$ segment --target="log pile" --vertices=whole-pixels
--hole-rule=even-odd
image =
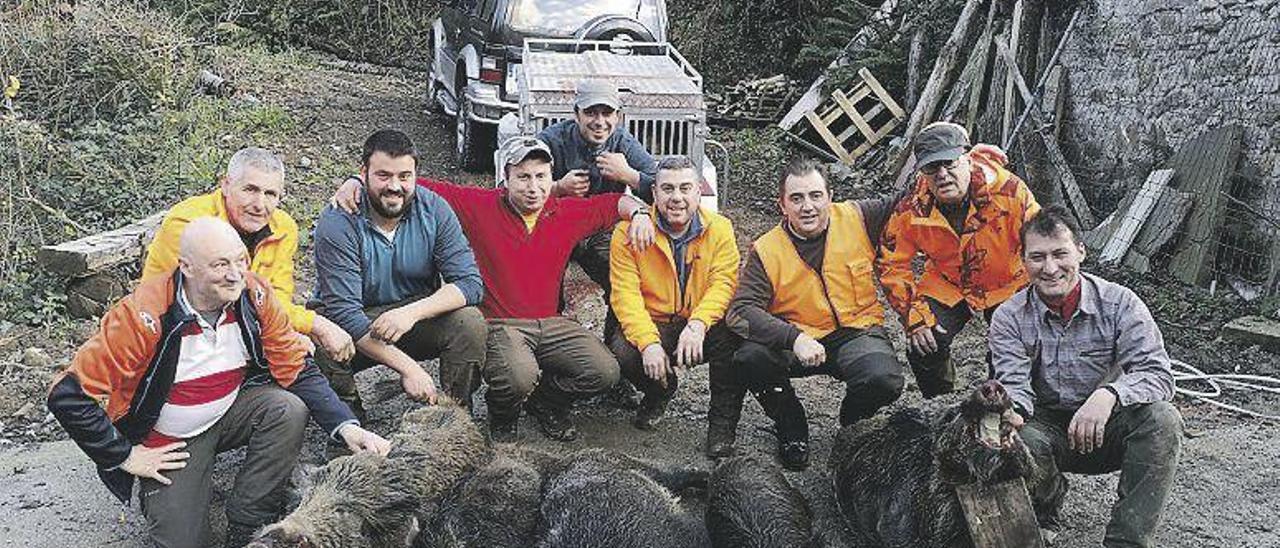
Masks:
[[[791,102],[797,92],[796,82],[780,74],[766,78],[740,81],[719,93],[706,93],[709,118],[714,122],[732,126],[750,125],[766,125],[777,121]]]

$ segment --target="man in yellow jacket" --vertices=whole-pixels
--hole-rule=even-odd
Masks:
[[[630,221],[623,221],[615,227],[610,250],[611,305],[622,329],[613,333],[608,342],[619,363],[622,374],[645,395],[633,423],[641,430],[654,430],[679,384],[676,369],[709,362],[711,399],[705,450],[713,458],[731,455],[745,387],[732,381],[729,370],[731,357],[739,341],[721,322],[736,286],[740,258],[733,228],[728,218],[699,207],[701,183],[699,172],[686,156],[666,158],[659,163],[653,190],[657,235],[654,244],[641,251],[627,244]]]
[[[179,244],[183,230],[192,220],[202,217],[215,217],[226,221],[236,230],[249,251],[251,258],[250,270],[268,280],[278,300],[284,305],[292,327],[302,338],[307,348],[314,349],[313,342],[321,346],[333,359],[344,362],[353,356],[355,348],[351,337],[334,323],[293,301],[294,285],[294,257],[298,246],[299,232],[298,225],[288,213],[278,207],[283,195],[284,165],[276,156],[265,149],[250,147],[236,152],[229,162],[227,172],[214,192],[189,198],[178,203],[169,210],[148,249],[142,276],[144,280],[157,275],[168,275],[178,266]]]
[[[1004,168],[1003,152],[986,144],[971,148],[967,131],[962,126],[940,121],[923,129],[914,143],[917,175],[915,187],[899,201],[886,225],[881,241],[880,278],[887,300],[900,317],[907,336],[909,362],[923,396],[929,398],[955,390],[956,371],[948,353],[952,339],[975,313],[981,313],[989,320],[996,308],[1029,282],[1020,257],[1021,244],[1019,234],[1024,221],[1039,211],[1040,207],[1022,180]],[[917,279],[911,265],[917,254],[925,259],[923,274]]]

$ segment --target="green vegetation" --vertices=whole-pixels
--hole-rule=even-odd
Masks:
[[[8,108],[0,107],[0,173],[6,174],[0,192],[0,316],[14,322],[44,323],[60,315],[63,299],[61,282],[35,267],[34,254],[39,247],[123,225],[169,206],[181,197],[211,189],[231,152],[249,143],[269,142],[293,131],[294,123],[282,109],[233,99],[205,97],[194,93],[196,72],[208,63],[214,48],[191,37],[189,29],[174,18],[147,10],[143,5],[126,1],[103,0],[78,3],[74,9],[54,2],[27,2],[0,10],[0,78],[17,77],[21,85]]]

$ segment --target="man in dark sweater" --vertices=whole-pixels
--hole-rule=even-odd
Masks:
[[[729,327],[746,340],[734,356],[734,370],[776,423],[780,461],[789,469],[804,469],[808,462],[808,428],[805,412],[788,378],[825,374],[847,383],[840,411],[841,425],[852,424],[897,399],[903,389],[903,372],[882,325],[885,315],[878,300],[873,272],[878,235],[892,207],[892,199],[832,203],[827,182],[815,161],[796,161],[785,167],[779,182],[779,206],[784,218],[780,224],[754,242],[727,315]]]

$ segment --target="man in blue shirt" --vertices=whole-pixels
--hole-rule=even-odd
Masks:
[[[418,360],[440,357],[440,377],[446,394],[467,406],[485,353],[486,323],[475,305],[482,299],[483,285],[471,248],[451,207],[436,194],[416,184],[417,152],[407,135],[395,130],[381,130],[368,137],[364,145],[361,174],[365,183],[359,211],[353,214],[333,206],[324,209],[315,227],[316,299],[318,312],[345,329],[356,342],[358,354],[348,365],[321,359],[321,367],[338,395],[360,416],[364,412],[353,378],[354,372],[382,363],[399,373],[404,391],[413,399],[434,403],[437,391],[430,375],[418,364]]]

